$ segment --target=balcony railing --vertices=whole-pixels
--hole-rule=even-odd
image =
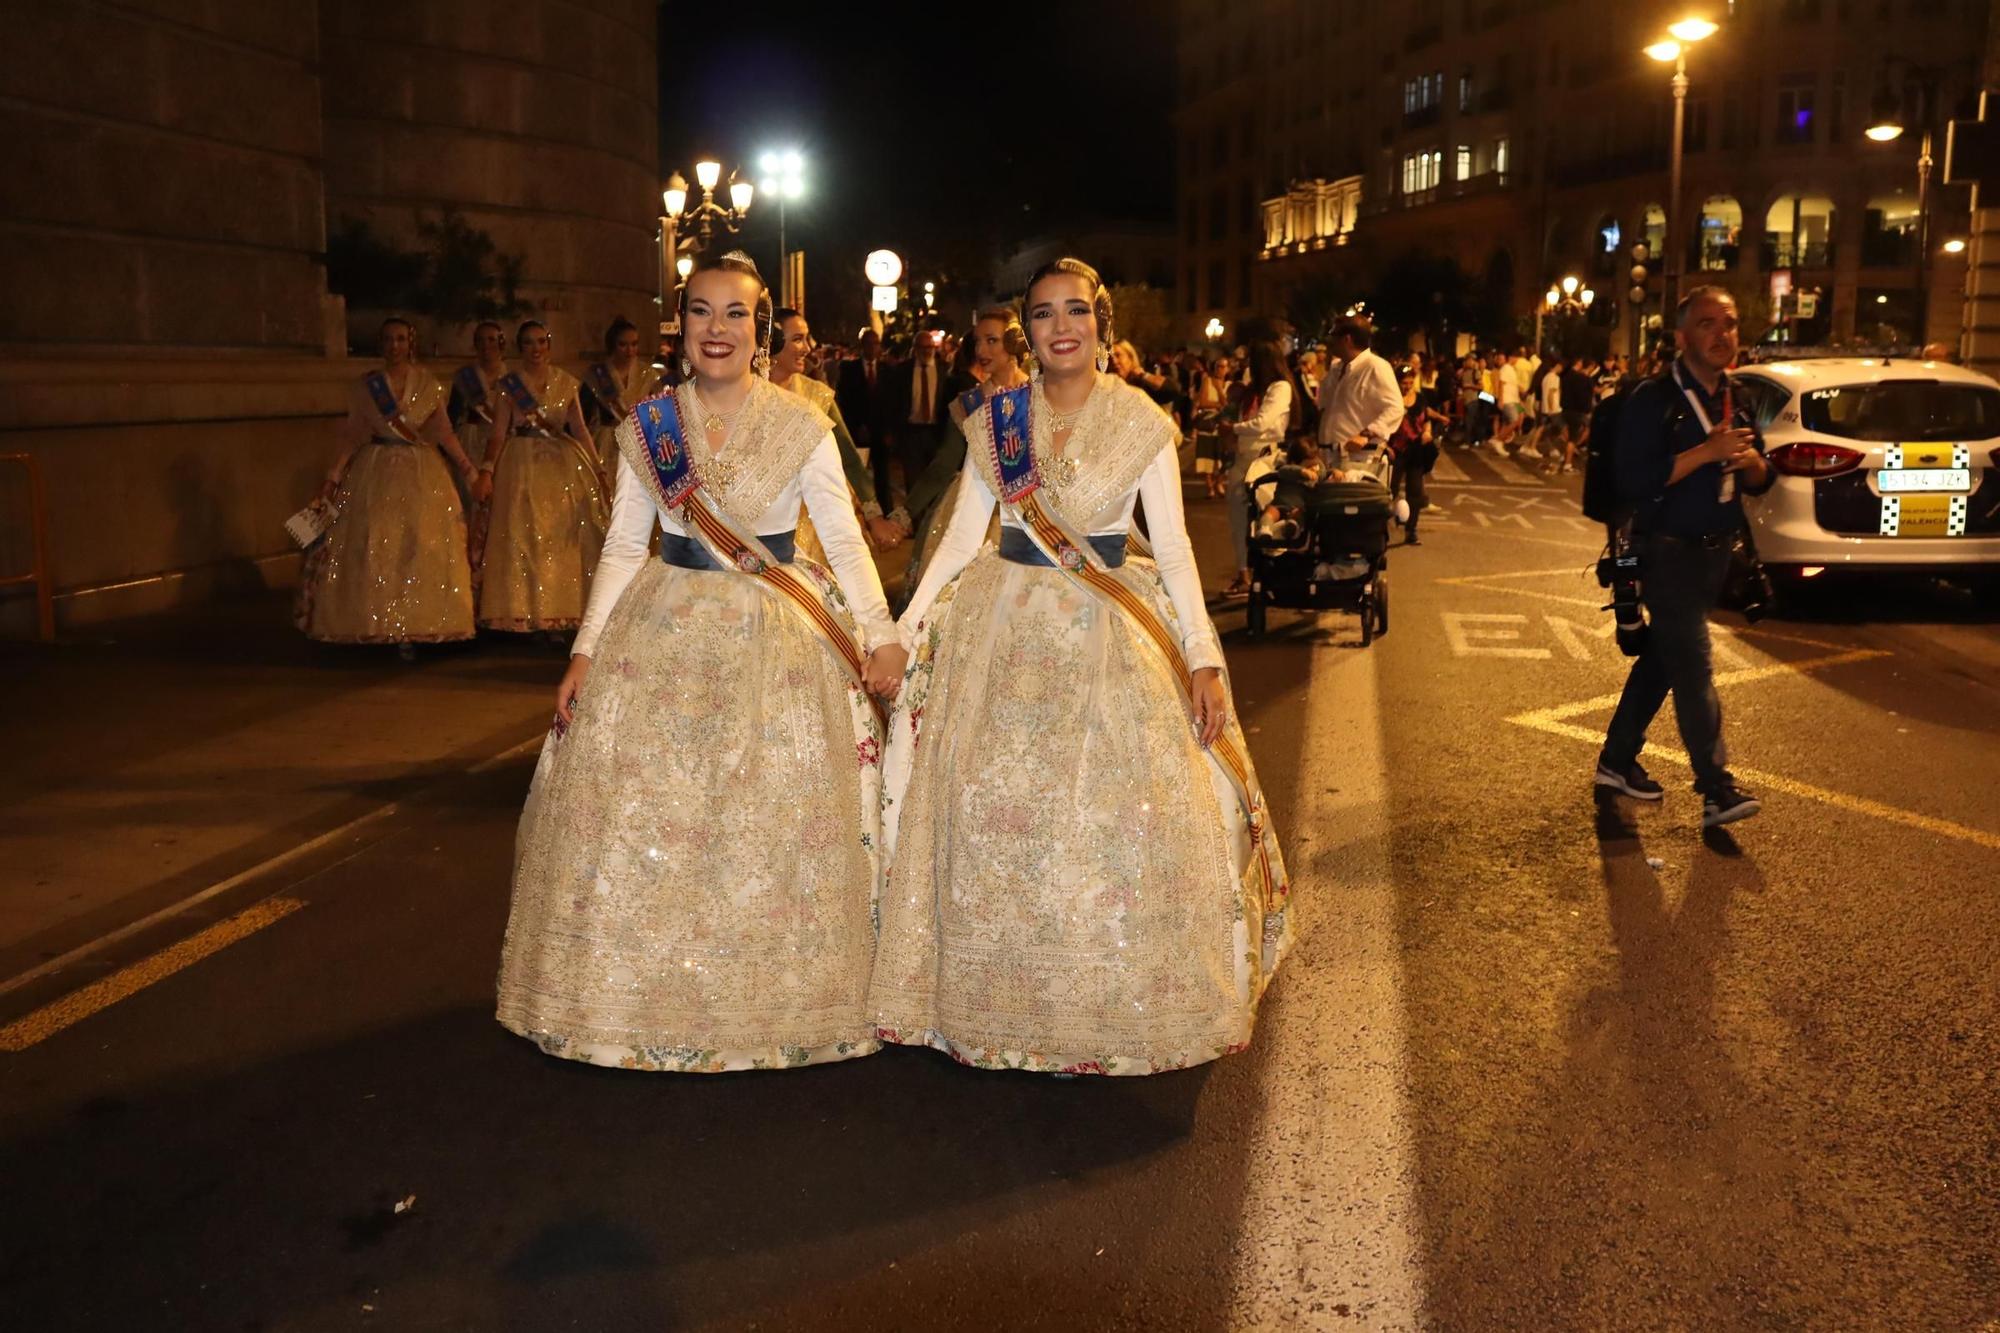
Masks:
[[[1403,129],[1410,130],[1426,128],[1439,124],[1441,116],[1441,109],[1439,105],[1433,104],[1405,112],[1402,119]]]
[[[1766,271],[1795,268],[1831,268],[1836,264],[1834,246],[1831,241],[1809,241],[1795,246],[1791,238],[1767,233],[1761,243],[1761,266]]]

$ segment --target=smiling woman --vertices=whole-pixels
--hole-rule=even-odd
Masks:
[[[990,394],[962,422],[969,454],[951,521],[900,625],[917,654],[892,730],[883,831],[891,856],[871,1000],[882,1039],[933,1046],[974,1065],[1061,1073],[1144,1074],[1201,1063],[1247,1046],[1258,1002],[1292,939],[1284,867],[1222,675],[1223,656],[1207,615],[1182,511],[1177,427],[1144,392],[1105,372],[1113,345],[1111,296],[1089,264],[1066,258],[1040,270],[1024,295],[1025,323],[1039,371],[1032,382]],[[1129,556],[1127,535],[1142,500],[1157,562]],[[982,546],[996,503],[1002,508],[998,550]]]
[[[753,371],[766,362],[772,302],[753,263],[734,254],[696,264],[684,291],[686,382],[640,402],[617,428],[617,495],[604,553],[519,828],[512,908],[499,979],[499,1021],[553,1055],[609,1066],[691,1072],[780,1067],[846,1059],[877,1049],[864,1008],[877,881],[880,722],[869,693],[893,693],[906,659],[855,516],[827,417]],[[803,503],[817,527],[833,571],[794,557],[794,530]],[[657,526],[660,558],[647,556]]]

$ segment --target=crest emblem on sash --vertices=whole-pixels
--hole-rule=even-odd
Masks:
[[[1001,456],[1004,462],[1011,466],[1019,462],[1024,451],[1025,443],[1023,435],[1016,429],[1008,429],[1003,433],[1000,448]]]
[[[679,462],[678,445],[671,433],[658,429],[663,422],[658,404],[648,403],[645,408],[649,423],[655,428],[655,432],[647,432],[659,451],[661,467],[674,468]]]

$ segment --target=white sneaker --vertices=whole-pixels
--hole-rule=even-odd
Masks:
[[[1540,450],[1531,445],[1525,445],[1518,451],[1517,458],[1535,461],[1541,460],[1543,456]]]

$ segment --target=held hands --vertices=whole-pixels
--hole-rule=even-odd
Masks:
[[[1222,734],[1227,717],[1227,704],[1221,681],[1219,668],[1209,667],[1192,672],[1192,717],[1202,748],[1208,748]]]
[[[864,533],[873,549],[880,551],[888,550],[901,543],[908,534],[899,524],[886,517],[868,517],[864,519]]]
[[[470,488],[472,497],[476,503],[484,505],[490,501],[493,489],[493,472],[482,469],[472,480]]]
[[[868,693],[884,700],[893,702],[899,694],[904,672],[908,664],[909,654],[900,644],[888,643],[876,648],[867,659],[863,671],[863,684]]]
[[[574,709],[581,689],[591,666],[592,658],[582,655],[573,655],[556,691],[556,700],[554,728],[559,739],[565,735],[568,728],[574,721]]]

